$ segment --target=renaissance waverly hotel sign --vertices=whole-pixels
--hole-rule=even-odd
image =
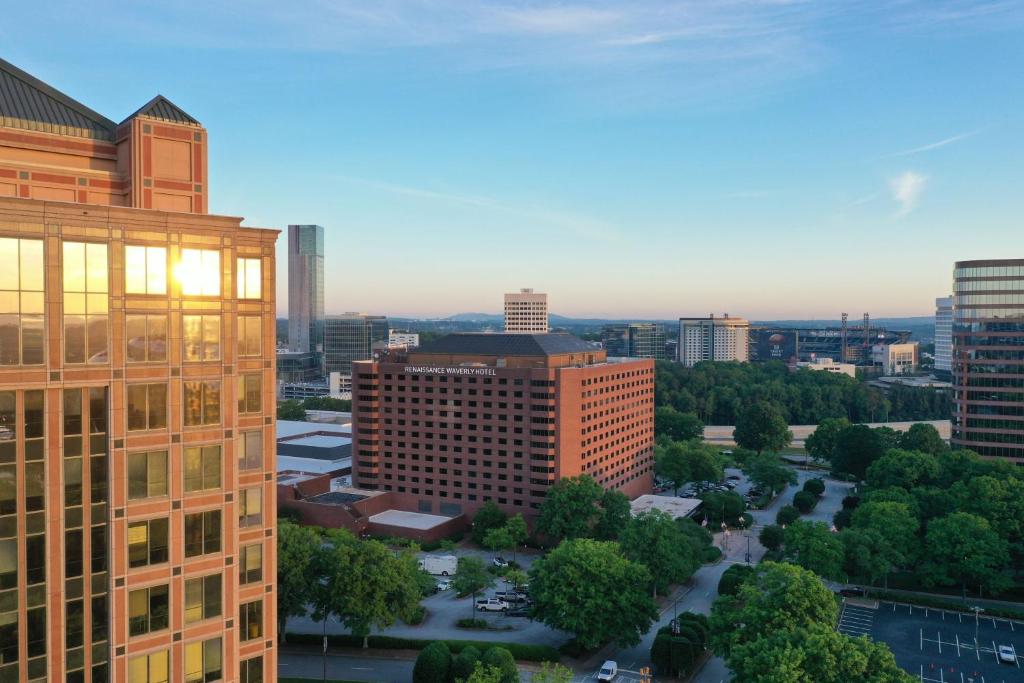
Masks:
[[[488,367],[457,367],[435,366],[404,366],[404,372],[408,374],[452,375],[467,376],[496,376],[496,369]]]

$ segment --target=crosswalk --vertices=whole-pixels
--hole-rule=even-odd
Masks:
[[[870,637],[874,620],[876,610],[865,606],[853,605],[846,603],[843,607],[838,626],[838,631],[842,633],[853,637],[866,636]]]

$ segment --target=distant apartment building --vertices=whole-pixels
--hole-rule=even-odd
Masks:
[[[630,323],[607,325],[603,327],[601,335],[602,344],[610,357],[652,358],[658,360],[664,360],[666,347],[664,325],[657,323]]]
[[[504,298],[504,330],[506,334],[541,334],[549,332],[549,324],[547,294],[534,292],[533,289],[525,288],[516,293],[505,293]]]
[[[395,330],[389,330],[388,343],[388,348],[414,348],[419,346],[419,334]]]
[[[936,373],[944,378],[948,379],[952,369],[952,336],[953,314],[953,296],[939,297],[934,300],[936,304],[934,346],[934,369]]]
[[[826,372],[834,374],[843,374],[852,378],[856,378],[856,366],[849,363],[839,363],[834,361],[830,358],[820,358],[810,362],[797,362],[795,366],[798,370],[805,368],[809,370]]]
[[[118,124],[0,59],[0,395],[0,680],[15,682],[147,683],[202,680],[249,683],[276,679],[276,552],[274,471],[275,230],[242,228],[240,219],[207,214],[207,131],[192,117],[160,96]]]
[[[705,318],[680,318],[679,326],[678,360],[687,367],[691,367],[702,361],[734,361],[745,362],[749,360],[749,323],[746,319],[731,317],[726,314],[719,318],[712,315]]]
[[[374,360],[353,362],[353,483],[360,488],[393,492],[403,509],[447,516],[469,515],[490,499],[507,511],[535,516],[549,488],[561,478],[587,474],[607,489],[619,489],[632,498],[650,492],[653,474],[653,419],[654,361],[644,359],[609,362],[605,351],[566,334],[452,334],[409,351],[392,350]]]
[[[951,443],[953,447],[970,449],[986,457],[1004,459],[1024,466],[1024,258],[957,262],[954,271],[954,289],[952,367],[954,402]]]
[[[916,371],[919,361],[919,346],[917,342],[909,342],[900,344],[875,344],[872,348],[872,363],[874,367],[880,370],[884,376],[910,374]]]
[[[389,337],[389,326],[387,317],[355,313],[348,314],[327,316],[325,320],[324,351],[326,373],[336,372],[346,375],[352,375],[352,361],[371,359],[374,350],[387,349]]]
[[[288,349],[293,352],[318,354],[318,359],[322,359],[324,348],[324,228],[318,225],[288,225]]]

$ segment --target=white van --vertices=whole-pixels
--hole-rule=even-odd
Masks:
[[[433,575],[450,576],[455,575],[457,568],[457,557],[453,555],[436,556],[428,555],[419,562],[420,568]]]

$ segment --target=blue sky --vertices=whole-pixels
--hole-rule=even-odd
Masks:
[[[315,222],[326,226],[328,312],[356,310],[395,315],[431,315],[500,310],[501,293],[526,286],[548,292],[553,312],[578,316],[665,317],[723,311],[756,319],[858,316],[923,315],[948,288],[954,259],[1024,256],[1024,3],[996,0],[864,1],[745,0],[592,2],[473,2],[469,0],[97,2],[16,3],[5,9],[0,31],[3,57],[118,121],[159,91],[204,123],[211,135],[211,211],[245,217],[248,225],[272,227]],[[287,281],[281,240],[279,281]],[[286,307],[285,289],[279,286],[279,311]]]

